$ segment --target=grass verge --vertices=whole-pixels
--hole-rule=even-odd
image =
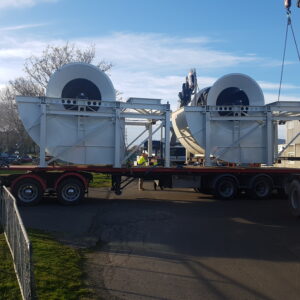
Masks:
[[[21,299],[20,291],[19,288],[15,274],[14,269],[12,262],[12,258],[9,250],[7,246],[5,238],[3,232],[0,227],[0,262],[1,260],[0,267],[0,299],[8,299],[15,300]]]
[[[26,171],[12,170],[8,168],[4,170],[0,170],[0,175],[7,175],[18,174],[22,174],[26,173]]]
[[[64,299],[68,300],[83,299],[92,299],[92,295],[86,287],[84,281],[83,265],[84,257],[81,251],[64,245],[58,242],[50,235],[46,233],[34,230],[29,230],[29,237],[32,242],[33,250],[34,276],[35,276],[36,292],[38,299]],[[15,275],[10,254],[5,242],[4,235],[0,233],[0,291],[1,299],[21,299],[19,289]]]
[[[111,175],[106,174],[92,173],[93,177],[93,179],[89,186],[94,188],[105,187],[110,187],[111,185]]]

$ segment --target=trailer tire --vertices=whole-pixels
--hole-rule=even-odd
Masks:
[[[258,175],[260,176],[256,176],[251,180],[250,187],[250,195],[256,199],[260,199],[261,200],[269,198],[271,194],[273,189],[273,185],[272,180],[269,176],[263,175]]]
[[[13,186],[12,191],[12,193],[15,197],[18,205],[25,206],[32,206],[37,205],[40,201],[43,194],[43,190],[41,184],[36,180],[32,178],[23,178],[25,179],[21,179]]]
[[[58,200],[61,204],[66,205],[76,205],[84,198],[85,188],[84,184],[83,183],[80,179],[74,178],[66,178],[59,183],[57,189],[57,194]]]
[[[216,197],[223,200],[227,200],[234,199],[237,195],[237,185],[236,181],[232,178],[228,176],[223,176],[216,180],[214,187],[214,193]]]
[[[289,206],[291,211],[294,216],[299,217],[300,217],[300,182],[297,180],[293,180],[290,186],[289,191]]]

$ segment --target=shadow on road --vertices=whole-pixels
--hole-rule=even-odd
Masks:
[[[49,198],[37,207],[20,208],[25,224],[30,227],[69,234],[73,237],[82,236],[95,236],[105,243],[122,241],[141,243],[146,239],[147,243],[167,246],[182,254],[210,257],[244,257],[256,259],[291,261],[299,259],[300,253],[300,220],[291,216],[288,210],[286,201],[280,200],[266,200],[262,201],[248,200],[218,201],[208,197],[191,192],[176,191],[146,192],[138,193],[130,199],[118,198],[109,199],[87,198],[81,205],[73,207],[64,207],[56,203],[53,198]],[[270,251],[274,246],[276,249],[287,246],[292,250],[282,255],[281,251]]]
[[[118,197],[104,190],[93,190],[89,196],[81,205],[73,207],[65,207],[56,203],[54,198],[46,198],[38,207],[22,207],[21,212],[26,226],[54,232],[61,239],[68,243],[79,246],[92,246],[93,251],[88,255],[87,268],[90,286],[105,299],[246,299],[284,299],[287,292],[290,299],[297,299],[300,292],[300,220],[292,217],[289,212],[286,201],[278,199],[258,201],[244,199],[232,201],[218,201],[209,196],[182,190],[160,191],[147,190],[139,193],[134,186]]]

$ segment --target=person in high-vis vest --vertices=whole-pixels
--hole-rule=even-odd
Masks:
[[[146,153],[142,153],[142,154],[137,161],[138,166],[146,166],[147,162],[147,158],[148,158]]]
[[[148,155],[146,153],[142,153],[142,154],[139,158],[137,162],[138,166],[147,166],[148,164]],[[139,190],[144,190],[143,183],[144,183],[144,179],[143,178],[139,178],[139,182],[138,187]]]

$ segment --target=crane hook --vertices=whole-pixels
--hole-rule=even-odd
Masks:
[[[291,3],[293,1],[289,0],[284,0],[284,4],[286,9],[289,11],[290,11]],[[297,3],[297,7],[300,8],[300,0],[298,0]]]
[[[286,9],[287,15],[289,17],[291,13],[290,6],[291,8],[291,0],[284,0],[284,4]]]
[[[289,10],[291,6],[291,0],[284,0],[284,4],[287,10],[288,9]],[[298,1],[298,5],[299,3],[300,1]]]

